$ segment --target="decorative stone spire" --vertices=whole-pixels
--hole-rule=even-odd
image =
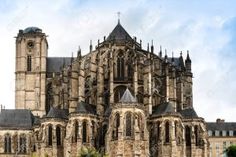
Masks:
[[[81,49],[79,45],[77,53],[77,58],[80,58],[81,56]]]
[[[162,57],[162,46],[160,46],[159,58],[160,57]]]
[[[133,96],[129,90],[128,88],[127,88],[120,100],[119,102],[124,103],[133,103],[137,102],[136,98],[134,97]]]
[[[90,47],[90,51],[91,53],[93,48],[92,44],[92,40],[90,40],[90,45],[89,49]]]
[[[187,51],[187,56],[185,60],[186,71],[190,73],[191,73],[191,60],[189,55],[189,51]]]
[[[154,52],[153,40],[151,42],[151,53],[155,53]]]

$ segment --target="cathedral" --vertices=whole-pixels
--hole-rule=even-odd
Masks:
[[[94,49],[91,41],[89,51],[86,55],[82,55],[80,47],[75,57],[48,57],[48,47],[47,36],[39,27],[29,27],[18,32],[16,39],[15,102],[15,109],[1,109],[0,116],[0,157],[11,157],[15,156],[28,157],[32,156],[43,157],[77,157],[82,147],[94,147],[102,154],[106,154],[110,157],[207,157],[209,144],[206,124],[203,118],[199,117],[196,113],[193,106],[192,81],[193,76],[191,68],[191,60],[188,51],[185,59],[182,55],[182,51],[178,57],[168,56],[166,52],[161,49],[155,53],[153,43],[144,48],[141,40],[137,41],[137,37],[131,37],[119,21],[109,35],[102,40],[98,40]]]

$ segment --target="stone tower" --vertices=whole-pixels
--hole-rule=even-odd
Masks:
[[[45,97],[46,75],[46,61],[48,45],[45,33],[42,32],[42,30],[36,27],[29,27],[23,30],[20,30],[16,38],[16,69],[15,76],[16,74],[15,85],[16,85],[15,90],[15,99],[16,109],[30,109],[34,115],[42,116],[45,112]]]

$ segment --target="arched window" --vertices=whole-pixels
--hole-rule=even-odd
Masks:
[[[21,135],[19,141],[19,151],[20,153],[24,153],[25,155],[26,151],[26,139],[25,135]]]
[[[165,142],[168,143],[170,142],[170,128],[168,120],[165,124]]]
[[[120,81],[120,79],[124,79],[124,60],[123,53],[120,52],[117,57],[117,77]]]
[[[31,71],[32,69],[32,62],[31,55],[28,55],[27,58],[27,71]]]
[[[198,134],[198,126],[196,126],[194,127],[195,139],[195,145],[198,146],[199,145]]]
[[[56,136],[57,142],[57,146],[60,146],[61,144],[61,129],[58,125],[56,128]]]
[[[186,126],[185,129],[185,134],[186,146],[191,146],[191,130],[189,126]]]
[[[48,146],[52,146],[52,126],[50,124],[48,127]]]
[[[77,120],[74,124],[74,140],[73,138],[72,142],[77,142],[77,141],[79,134],[79,126]]]
[[[11,153],[11,138],[9,134],[7,134],[6,136],[5,134],[4,143],[4,153]]]
[[[138,115],[138,126],[140,130],[140,132],[141,138],[144,138],[144,125],[142,115],[140,112]]]
[[[114,120],[115,124],[114,126],[115,126],[113,133],[113,139],[118,139],[118,135],[120,123],[120,115],[117,113]]]
[[[85,120],[82,124],[82,142],[85,143],[87,142],[87,123]]]
[[[126,118],[126,136],[130,137],[131,135],[132,137],[132,117],[131,113],[127,113]]]

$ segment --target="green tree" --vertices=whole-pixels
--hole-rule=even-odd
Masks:
[[[225,150],[227,157],[236,157],[236,145],[232,145],[230,146]]]
[[[103,155],[96,150],[95,148],[91,147],[82,147],[79,152],[79,153],[78,157],[108,157],[105,155]]]

